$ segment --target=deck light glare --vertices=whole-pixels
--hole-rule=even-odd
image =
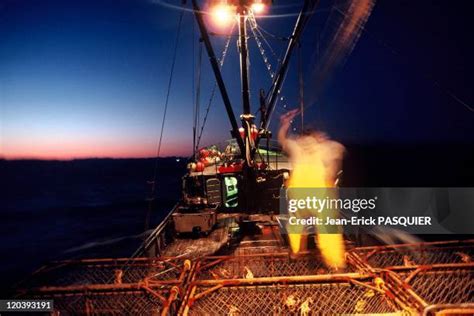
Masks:
[[[251,7],[252,11],[256,14],[260,14],[264,12],[265,8],[265,4],[261,2],[256,2],[251,5]]]
[[[213,6],[211,10],[211,13],[213,20],[217,26],[223,27],[229,25],[235,16],[235,11],[233,7],[229,5],[225,4],[218,4],[214,6]]]

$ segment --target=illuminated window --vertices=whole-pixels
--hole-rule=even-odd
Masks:
[[[238,189],[237,185],[238,183],[237,178],[233,177],[225,177],[224,179],[225,191],[225,206],[228,207],[237,207],[238,205]]]

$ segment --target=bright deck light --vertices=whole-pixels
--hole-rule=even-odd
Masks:
[[[235,13],[233,7],[229,5],[225,4],[218,4],[214,6],[213,6],[211,10],[211,14],[214,22],[219,26],[225,26],[230,24],[235,16]]]
[[[251,5],[251,7],[252,11],[256,14],[260,14],[264,12],[265,8],[265,7],[264,3],[258,2],[256,2]]]

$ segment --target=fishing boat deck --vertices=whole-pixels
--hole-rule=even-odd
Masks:
[[[162,254],[163,256],[170,257],[178,256],[184,258],[196,258],[218,254],[236,255],[240,255],[252,253],[278,253],[289,250],[279,228],[278,222],[274,216],[248,216],[247,223],[253,225],[252,233],[241,236],[237,244],[230,245],[231,241],[230,237],[231,231],[235,226],[236,219],[243,214],[219,214],[217,227],[210,234],[203,236],[191,238],[187,236],[175,238],[171,243],[167,245]]]
[[[279,246],[270,236],[276,233],[268,224],[257,238],[243,239],[233,254],[195,258],[190,260],[179,257],[106,259],[92,259],[62,262],[38,270],[20,292],[21,297],[40,299],[53,299],[55,310],[67,315],[72,314],[185,315],[237,314],[244,315],[298,315],[343,314],[388,315],[434,315],[439,311],[456,309],[465,316],[474,312],[473,284],[474,264],[474,240],[379,246],[352,248],[346,252],[346,269],[333,270],[324,265],[320,257],[313,253],[292,258],[286,253],[264,252],[267,244],[271,247]],[[254,248],[264,251],[259,253],[253,253]]]
[[[278,156],[278,159],[274,159],[270,158],[271,159],[267,162],[269,169],[270,170],[292,170],[292,166],[291,163],[287,157],[283,156]],[[203,171],[199,172],[190,172],[191,177],[192,176],[210,176],[219,173],[219,168],[224,164],[220,163],[211,165],[205,167]],[[262,161],[259,159],[256,159],[257,164],[258,163]]]

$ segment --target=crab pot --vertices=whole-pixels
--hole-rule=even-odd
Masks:
[[[334,314],[427,315],[472,315],[474,311],[474,263],[472,259],[474,241],[450,242],[351,248],[346,254],[347,263],[345,268],[337,270],[326,267],[317,253],[309,253],[293,258],[285,252],[203,257],[192,260],[177,258],[95,259],[57,262],[36,272],[18,288],[18,298],[54,299],[54,309],[62,315],[80,314],[151,315],[311,315]]]
[[[254,286],[224,286],[193,301],[189,309],[189,315],[253,315],[257,313],[261,315],[318,315],[323,314],[394,313],[402,310],[401,306],[387,296],[377,291],[362,285],[355,285],[348,282],[323,283],[262,285]],[[210,289],[208,288],[199,288],[196,295]]]

